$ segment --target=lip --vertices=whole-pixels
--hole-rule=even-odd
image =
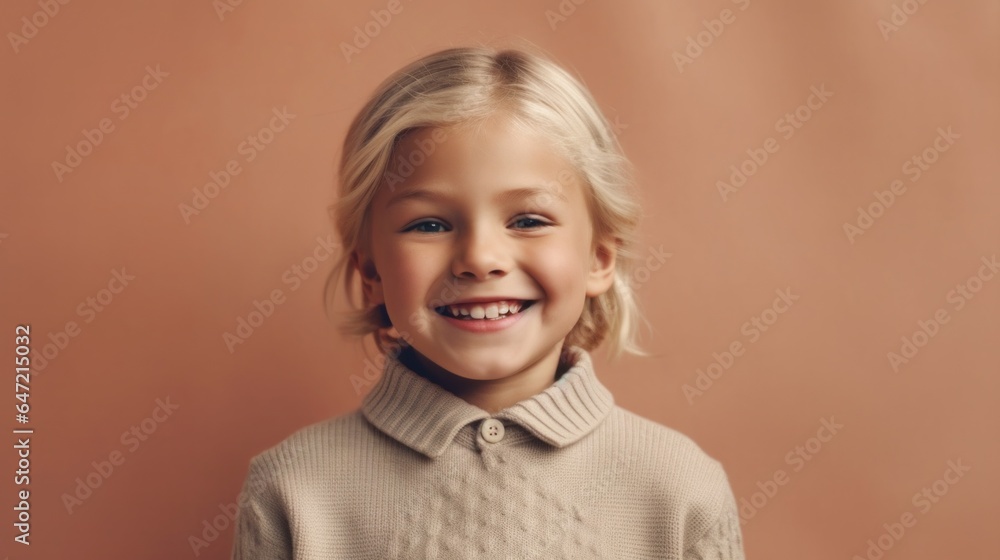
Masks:
[[[466,320],[439,314],[435,312],[436,315],[457,328],[467,331],[477,333],[490,333],[504,330],[511,327],[521,320],[523,316],[534,308],[533,304],[527,308],[523,309],[517,313],[503,318],[498,319]],[[500,301],[498,300],[490,299],[484,301]],[[535,300],[523,300],[533,302]]]

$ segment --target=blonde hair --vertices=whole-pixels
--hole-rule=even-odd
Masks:
[[[511,116],[519,124],[543,131],[586,184],[588,206],[594,226],[594,246],[601,240],[616,239],[616,266],[612,285],[603,295],[587,299],[583,313],[566,338],[564,346],[575,345],[591,351],[607,338],[612,356],[617,359],[623,352],[640,356],[649,356],[638,344],[639,320],[644,322],[630,278],[638,259],[635,248],[642,207],[634,190],[633,171],[611,127],[585,86],[561,67],[533,49],[480,47],[447,48],[412,62],[383,81],[352,122],[345,138],[339,171],[340,197],[329,209],[343,249],[326,281],[323,297],[329,318],[333,294],[340,279],[350,308],[340,314],[337,328],[343,335],[363,337],[371,333],[381,354],[407,343],[405,331],[396,337],[389,332],[393,327],[383,304],[372,306],[362,291],[360,305],[354,300],[354,275],[359,272],[350,257],[353,251],[368,244],[370,206],[378,189],[385,184],[390,163],[398,156],[394,149],[404,135],[417,129],[483,122],[500,111]]]

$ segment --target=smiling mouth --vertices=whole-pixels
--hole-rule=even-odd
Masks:
[[[452,319],[473,321],[480,320],[486,321],[503,319],[520,313],[529,308],[537,300],[522,300],[515,302],[483,303],[442,306],[434,309],[438,314]]]

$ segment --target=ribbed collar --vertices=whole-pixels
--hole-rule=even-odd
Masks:
[[[491,417],[516,423],[541,440],[558,448],[574,443],[595,429],[614,407],[612,394],[596,377],[590,355],[580,347],[564,346],[560,361],[571,366],[558,380],[542,392],[491,415],[486,411],[465,401],[406,367],[394,353],[388,353],[383,370],[383,375],[363,401],[362,412],[369,422],[380,430],[401,443],[432,458],[441,456],[462,428],[472,422]]]

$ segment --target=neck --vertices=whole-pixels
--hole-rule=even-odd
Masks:
[[[399,354],[399,360],[404,365],[420,375],[462,399],[468,403],[493,414],[540,393],[550,387],[570,366],[560,361],[562,343],[540,359],[521,370],[501,379],[489,380],[475,380],[462,377],[442,368],[428,359],[411,347],[407,348]]]

